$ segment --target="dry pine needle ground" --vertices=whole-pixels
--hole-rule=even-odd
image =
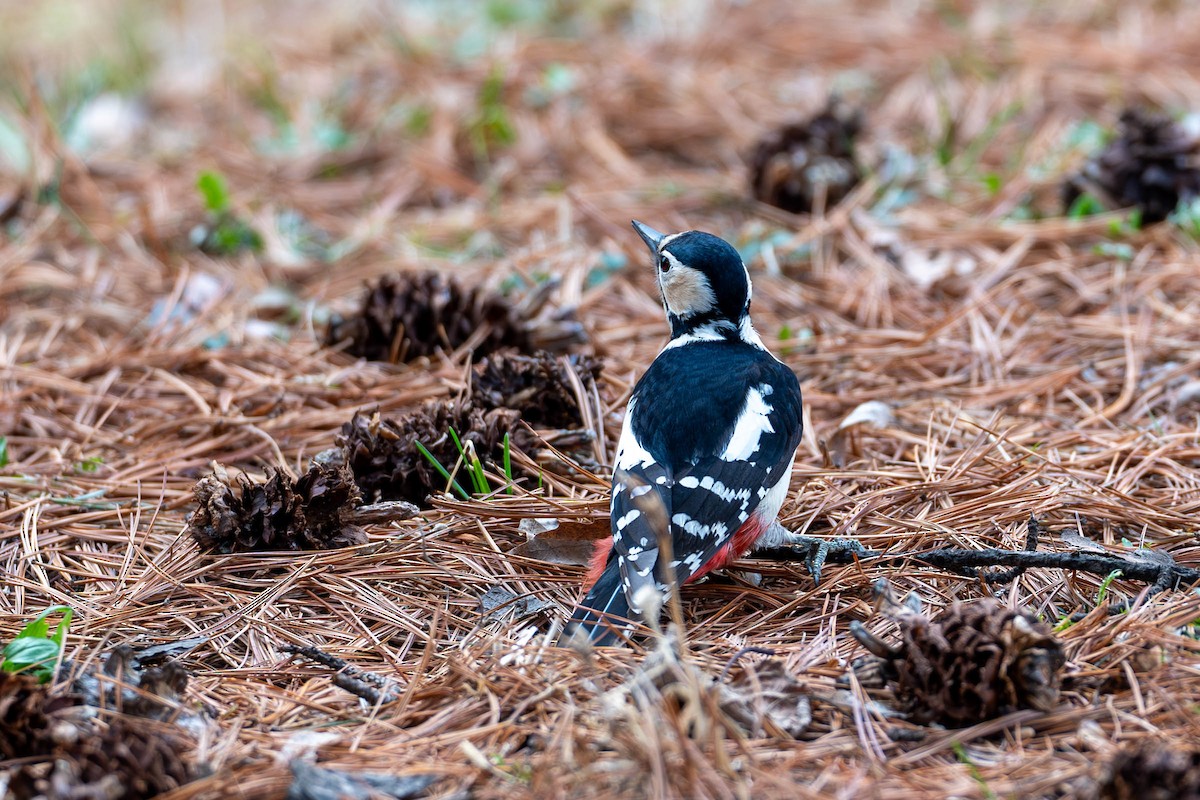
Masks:
[[[1186,588],[1138,600],[1143,584],[1091,575],[1029,569],[998,597],[1057,627],[1065,661],[1057,703],[950,731],[890,717],[884,699],[846,674],[863,649],[848,633],[851,621],[895,642],[895,626],[871,609],[875,579],[921,594],[931,613],[993,593],[979,581],[900,562],[829,565],[818,587],[799,564],[746,563],[762,580],[736,575],[683,593],[689,656],[680,664],[637,648],[582,658],[547,643],[578,594],[581,569],[516,553],[532,518],[557,517],[564,537],[605,525],[605,472],[631,382],[663,343],[665,325],[630,217],[663,229],[708,228],[742,247],[754,279],[756,324],[802,380],[809,424],[783,514],[790,527],[896,554],[943,546],[1020,548],[1030,514],[1051,532],[1042,549],[1146,547],[1200,565],[1200,259],[1184,223],[1137,228],[1122,211],[1066,220],[1058,191],[1128,107],[1200,111],[1200,10],[1187,3],[594,2],[466,4],[221,4],[99,0],[55,16],[44,3],[8,10],[0,36],[6,91],[0,95],[0,433],[7,446],[0,481],[0,642],[52,603],[76,609],[57,694],[114,648],[200,640],[179,658],[191,676],[178,703],[200,724],[173,727],[197,772],[169,798],[282,798],[304,759],[356,773],[437,774],[431,797],[1121,797],[1130,771],[1195,793],[1195,757],[1161,749],[1198,740],[1200,598]],[[531,425],[552,447],[513,452],[516,493],[468,501],[438,499],[404,522],[365,524],[365,544],[312,552],[205,554],[185,529],[196,483],[219,462],[234,480],[293,482],[357,413],[394,418],[469,394],[472,374],[461,331],[401,352],[397,329],[376,326],[391,364],[328,347],[327,321],[361,307],[364,288],[393,273],[432,270],[543,316],[570,351],[602,360],[604,389],[586,392],[588,439],[553,439],[558,421]],[[832,93],[865,112],[854,150],[865,176],[836,206],[798,217],[749,199],[749,162],[761,137],[820,111]],[[772,649],[798,683],[770,689],[791,704],[785,721],[736,725],[711,682],[745,646]],[[375,708],[330,683],[329,669],[281,651],[309,645],[389,678],[399,698]],[[780,668],[750,652],[724,674],[731,687],[780,678]],[[227,183],[207,204],[195,185],[202,170]],[[888,404],[860,424],[838,426],[870,400]],[[1107,615],[1112,600],[1134,601],[1127,614]]]

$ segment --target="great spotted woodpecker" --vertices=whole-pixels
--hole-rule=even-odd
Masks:
[[[756,546],[779,546],[789,536],[775,521],[787,493],[793,459],[802,434],[802,400],[797,376],[766,349],[750,321],[751,281],[736,249],[716,236],[695,230],[666,236],[635,220],[633,226],[654,255],[658,284],[672,337],[638,382],[629,401],[615,463],[611,502],[611,538],[598,543],[588,576],[589,590],[571,620],[593,644],[613,644],[626,620],[642,616],[649,590],[664,595],[670,580],[683,585],[729,563]]]

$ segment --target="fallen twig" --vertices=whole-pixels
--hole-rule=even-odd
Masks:
[[[365,700],[373,705],[380,705],[393,702],[400,697],[401,690],[394,682],[373,672],[361,669],[340,658],[312,646],[296,645],[284,645],[280,649],[285,652],[305,657],[336,671],[330,679],[333,684]]]
[[[841,564],[881,560],[888,563],[913,559],[960,575],[979,578],[991,584],[1008,584],[1030,568],[1052,568],[1073,570],[1104,576],[1120,571],[1122,578],[1151,584],[1150,594],[1200,583],[1200,569],[1178,565],[1169,554],[1159,551],[1137,551],[1130,554],[1086,552],[1036,552],[1041,532],[1039,524],[1031,516],[1024,550],[1014,551],[995,548],[972,549],[949,547],[918,553],[885,554],[864,548],[852,540],[834,539],[823,545],[819,563]],[[805,562],[814,573],[814,580],[819,580],[819,572],[813,570],[815,539],[806,538],[798,545],[756,551],[756,555],[772,560]],[[1128,607],[1126,603],[1115,603],[1109,613],[1118,613]],[[987,573],[979,569],[986,567],[1005,567],[1004,571]]]

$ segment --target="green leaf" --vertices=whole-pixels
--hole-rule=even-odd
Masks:
[[[10,672],[17,671],[32,665],[36,665],[55,660],[60,650],[60,646],[53,640],[46,638],[18,638],[4,648],[4,670]]]
[[[230,200],[227,185],[223,177],[218,173],[210,171],[202,171],[197,180],[197,187],[203,196],[206,207],[212,214],[221,214],[229,210]]]
[[[983,176],[982,181],[986,190],[990,196],[994,196],[998,194],[1001,188],[1002,184],[1000,176],[994,171]]]
[[[0,468],[6,467],[9,463],[8,446],[7,437],[0,436]]]
[[[20,672],[27,671],[37,676],[43,683],[53,676],[54,664],[60,656],[73,614],[71,607],[59,605],[46,609],[26,625],[3,650],[3,660],[0,669],[7,672]],[[47,617],[58,612],[62,617],[51,635]]]

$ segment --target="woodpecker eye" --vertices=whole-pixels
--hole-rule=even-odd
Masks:
[[[671,263],[666,255],[660,256],[659,267],[661,272],[665,273],[669,271],[671,267]]]

